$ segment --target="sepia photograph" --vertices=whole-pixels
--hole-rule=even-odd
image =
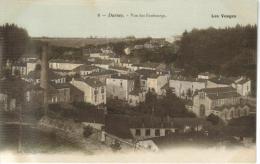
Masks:
[[[40,162],[87,163],[97,162],[104,163],[144,163],[187,163],[256,163],[257,62],[257,34],[258,4],[257,0],[139,0],[0,0],[0,163]]]

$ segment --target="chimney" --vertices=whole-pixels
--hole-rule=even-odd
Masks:
[[[48,100],[48,71],[49,67],[48,62],[48,52],[49,48],[48,47],[48,43],[43,43],[41,55],[41,70],[40,85],[42,89],[43,87],[44,91],[44,104],[47,104]]]

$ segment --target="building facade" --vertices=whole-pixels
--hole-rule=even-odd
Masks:
[[[189,78],[183,78],[179,77],[181,78],[174,78],[170,80],[169,81],[169,86],[173,92],[174,94],[175,92],[176,96],[184,99],[191,99],[195,92],[196,91],[201,89],[206,88],[206,80],[201,79]]]
[[[70,70],[70,71],[74,69],[79,66],[83,65],[83,63],[78,61],[71,61],[59,59],[53,59],[55,60],[50,60],[49,63],[49,68],[56,70]]]
[[[76,87],[83,92],[84,92],[84,102],[91,103],[89,104],[97,105],[106,104],[106,88],[105,84],[104,84],[99,81],[95,79],[72,79],[71,84]]]
[[[106,80],[107,96],[107,97],[114,98],[118,99],[125,100],[127,101],[129,97],[129,93],[134,90],[134,80],[128,76],[126,75],[112,75],[111,78],[107,78]]]
[[[193,104],[192,111],[199,117],[206,117],[210,115],[211,114],[215,114],[219,116],[223,119],[226,120],[230,118],[221,112],[229,109],[233,109],[229,111],[237,111],[239,106],[240,107],[244,108],[244,106],[241,102],[240,97],[241,99],[241,95],[237,93],[236,89],[235,89],[231,87],[219,87],[215,88],[207,88],[199,90],[196,94],[193,99]],[[233,118],[235,117],[230,117]]]

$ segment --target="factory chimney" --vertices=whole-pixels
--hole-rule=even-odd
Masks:
[[[40,85],[42,89],[43,87],[44,91],[44,105],[47,105],[48,101],[48,71],[49,67],[48,62],[48,58],[49,48],[48,43],[43,43],[41,54],[41,70]]]

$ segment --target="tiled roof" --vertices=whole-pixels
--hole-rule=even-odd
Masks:
[[[248,80],[250,79],[245,78],[243,79],[242,79],[236,82],[238,84],[243,84],[251,80]]]
[[[30,60],[26,63],[35,63],[40,59],[28,59]]]
[[[129,80],[133,80],[133,78],[131,76],[127,75],[119,74],[121,75],[112,75],[111,78],[116,79],[122,79]]]
[[[80,81],[82,81],[89,85],[89,86],[94,87],[98,87],[105,86],[105,84],[104,84],[98,80],[93,78],[89,79],[91,78],[81,79],[83,78],[75,78],[75,80]]]
[[[101,68],[91,65],[82,65],[77,67],[72,71],[88,71],[96,69],[100,69]]]
[[[208,94],[206,95],[211,99],[222,99],[234,97],[240,97],[241,95],[236,92],[227,92],[225,93],[218,93],[212,94],[214,93]]]
[[[138,70],[135,71],[135,72],[141,75],[150,76],[152,74],[156,74],[156,71],[154,70],[140,69]]]
[[[200,79],[191,77],[179,76],[174,76],[170,79],[175,80],[182,81],[197,82],[206,83],[207,80],[205,79]]]
[[[222,77],[216,77],[209,80],[209,81],[213,82],[217,84],[224,84],[229,85],[233,83],[235,81],[233,79]]]
[[[204,88],[199,91],[202,91],[208,93],[224,92],[232,92],[236,91],[234,88],[230,87],[217,87],[213,88]]]
[[[104,71],[94,72],[87,75],[88,76],[96,76],[109,75],[117,74],[117,72],[112,70],[102,70]]]
[[[109,68],[119,70],[128,71],[130,69],[123,67],[113,66],[109,66]]]
[[[36,70],[29,72],[29,74],[25,77],[32,79],[40,79],[41,75],[41,70]],[[55,73],[51,70],[49,68],[48,72],[48,76],[49,80],[62,78],[63,77]]]
[[[241,96],[241,95],[237,93],[237,92],[234,88],[230,87],[219,87],[215,88],[205,88],[198,91],[206,92],[207,96],[211,99],[222,99],[234,97],[238,97]]]
[[[158,67],[161,63],[149,62],[145,62],[147,63],[134,64],[134,66],[145,67],[154,68]]]
[[[62,63],[75,64],[85,64],[81,61],[71,60],[57,59],[52,59],[48,62],[51,63]]]
[[[206,120],[199,118],[184,117],[176,118],[170,118],[167,122],[167,119],[166,118],[162,120],[162,119],[158,117],[153,117],[153,118],[146,116],[148,117],[141,117],[135,116],[137,117],[132,118],[130,125],[131,128],[181,128],[185,126],[192,126],[200,124],[208,124],[208,122]]]
[[[90,79],[88,78],[84,80],[86,83],[92,87],[98,87],[105,86],[105,84],[104,84],[98,80],[96,79]]]
[[[93,64],[110,64],[114,62],[110,60],[104,60],[106,59],[102,60],[101,59],[99,60],[95,60]]]
[[[11,66],[15,66],[26,67],[26,63],[20,62],[19,63],[15,63]]]
[[[70,88],[70,84],[68,83],[58,83],[50,82],[50,86],[51,85],[56,89]]]
[[[155,70],[151,70],[141,69],[139,70],[137,70],[136,73],[137,73],[142,76],[140,77],[144,79],[151,78],[156,78],[160,76],[161,75],[157,74]]]

